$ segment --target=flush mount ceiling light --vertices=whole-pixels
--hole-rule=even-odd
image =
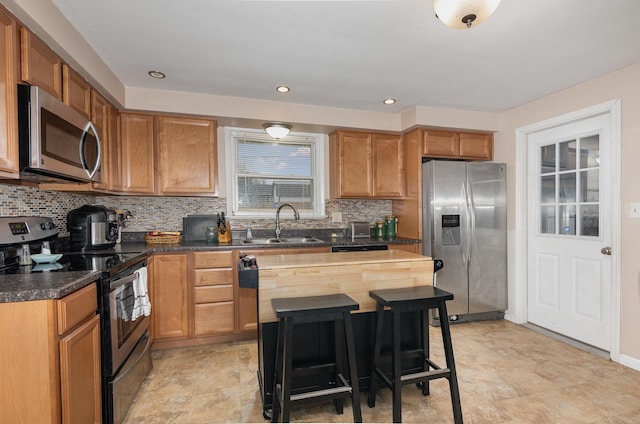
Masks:
[[[289,87],[284,85],[281,85],[276,87],[276,91],[280,93],[286,93],[290,92],[290,88]]]
[[[472,25],[476,26],[484,21],[493,13],[500,3],[501,0],[433,0],[433,7],[438,18],[445,24],[450,27],[457,29],[462,29],[471,28]]]
[[[384,105],[391,105],[396,103],[396,99],[391,98],[387,98],[382,101]]]
[[[163,79],[167,76],[162,72],[154,70],[152,70],[148,72],[148,75],[152,77],[153,78],[159,79]]]
[[[282,123],[268,123],[263,126],[265,130],[271,137],[276,139],[280,139],[286,136],[290,131],[292,127],[290,125]]]

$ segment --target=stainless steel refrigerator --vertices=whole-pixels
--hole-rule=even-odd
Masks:
[[[506,187],[506,165],[501,163],[431,160],[424,163],[422,168],[423,188],[423,255],[444,260],[444,268],[435,275],[434,282],[436,286],[453,294],[455,298],[447,306],[450,321],[466,321],[502,318],[507,307]],[[437,324],[438,317],[433,316],[432,323]]]

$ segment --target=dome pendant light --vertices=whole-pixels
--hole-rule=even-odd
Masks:
[[[282,123],[268,123],[263,126],[265,130],[271,137],[276,139],[280,139],[288,135],[291,129],[290,125]]]
[[[438,19],[448,26],[457,29],[462,29],[471,28],[472,25],[476,26],[488,18],[500,4],[501,0],[433,0],[433,4],[434,10]]]

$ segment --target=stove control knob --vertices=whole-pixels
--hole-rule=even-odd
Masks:
[[[39,226],[44,230],[49,230],[54,228],[54,224],[51,222],[44,222]]]

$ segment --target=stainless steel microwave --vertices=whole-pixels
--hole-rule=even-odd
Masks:
[[[89,119],[38,87],[19,84],[18,89],[18,120],[20,169],[21,179],[45,182],[50,181],[101,182],[101,150],[100,131]]]

